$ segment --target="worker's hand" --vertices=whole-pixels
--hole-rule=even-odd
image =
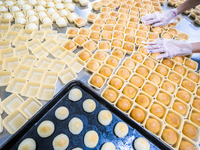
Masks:
[[[164,26],[174,22],[175,22],[179,21],[177,19],[177,9],[172,9],[170,10],[169,10],[165,12],[161,13],[157,12],[153,14],[148,14],[142,17],[141,20],[143,22],[145,23],[143,24],[149,25],[153,24],[153,26]]]
[[[165,39],[157,39],[152,42],[148,42],[144,43],[147,44],[148,53],[162,53],[155,59],[160,59],[168,57],[168,58],[172,58],[176,56],[183,56],[192,54],[192,44],[188,43],[184,41],[179,40]]]

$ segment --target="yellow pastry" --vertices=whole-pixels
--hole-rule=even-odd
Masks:
[[[131,112],[130,114],[131,118],[132,118],[138,122],[143,122],[145,118],[145,114],[143,110],[140,108],[134,108]]]

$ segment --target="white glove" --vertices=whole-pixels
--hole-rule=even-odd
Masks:
[[[177,9],[172,9],[170,10],[169,10],[165,12],[161,13],[157,12],[153,14],[148,14],[142,17],[141,20],[143,22],[145,23],[143,24],[149,25],[153,24],[154,27],[159,26],[163,26],[167,25],[171,23],[177,22],[178,21],[177,17],[178,13],[177,14]]]
[[[148,53],[162,53],[155,59],[160,59],[168,57],[168,58],[172,58],[176,56],[183,56],[192,54],[192,44],[186,42],[181,40],[164,39],[157,39],[152,42],[148,42],[144,43],[149,45],[146,46],[148,50]]]

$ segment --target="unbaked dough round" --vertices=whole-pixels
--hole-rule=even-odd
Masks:
[[[37,129],[37,132],[40,137],[44,138],[48,137],[52,135],[55,129],[54,123],[52,121],[46,120],[42,122],[41,122]]]
[[[134,146],[136,150],[149,150],[150,149],[150,145],[148,141],[144,138],[142,137],[137,138],[134,142]]]
[[[110,111],[106,110],[103,110],[99,112],[98,116],[98,120],[100,123],[101,124],[105,126],[109,125],[111,123],[112,119],[112,113]]]
[[[89,148],[93,148],[97,146],[99,139],[98,133],[96,131],[92,130],[90,131],[89,131],[85,134],[84,138],[84,142],[85,146]]]
[[[18,147],[18,150],[26,150],[24,149],[31,150],[36,150],[36,143],[34,139],[30,138],[27,138],[23,140]]]
[[[75,117],[71,119],[68,125],[69,129],[69,130],[72,134],[76,135],[80,134],[80,133],[83,129],[83,122],[81,121],[82,120],[76,117]]]
[[[57,119],[62,120],[66,119],[69,115],[69,112],[67,108],[63,106],[62,106],[58,108],[57,108],[55,112],[55,115]]]
[[[114,128],[114,132],[117,137],[122,138],[123,138],[128,134],[129,130],[129,129],[126,123],[122,122],[120,122],[116,124]]]
[[[80,89],[76,88],[75,88],[71,90],[70,91],[68,96],[69,100],[73,101],[77,101],[81,99],[82,97],[82,93]]]
[[[103,144],[101,148],[101,150],[116,150],[116,148],[114,144],[110,142],[107,142]]]
[[[62,150],[67,149],[67,148],[69,144],[69,139],[67,135],[63,134],[60,134],[58,135],[54,138],[52,143],[53,145],[54,150]]]
[[[91,99],[88,99],[84,101],[83,104],[83,108],[85,112],[90,113],[94,111],[96,107],[96,105],[95,101]]]
[[[73,150],[84,150],[82,148],[76,147],[76,148],[71,149]]]

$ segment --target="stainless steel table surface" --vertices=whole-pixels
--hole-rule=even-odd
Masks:
[[[181,15],[183,18],[179,24],[176,28],[179,30],[184,32],[190,35],[188,42],[200,42],[200,27],[194,24],[192,20],[186,16],[185,15]],[[88,6],[82,7],[79,6],[79,4],[76,5],[75,12],[80,16],[86,19],[87,19],[88,14],[92,11],[92,3],[94,0],[92,1],[90,0],[90,4],[89,2]],[[84,70],[83,70],[78,74],[78,78],[77,79],[82,81],[82,82],[87,84],[87,82],[91,74]],[[4,129],[2,133],[0,133],[0,146],[10,137],[12,136]],[[2,100],[9,96],[10,94],[5,91],[5,85],[4,87],[0,87],[0,97]],[[195,53],[197,54],[193,54],[192,59],[198,62],[199,65],[198,70],[200,67],[200,53]],[[57,30],[58,32],[65,33],[67,28],[67,27],[61,28],[59,28],[55,25],[53,25],[54,30]],[[64,85],[58,80],[56,87],[56,93],[61,90]],[[163,7],[164,10],[170,9],[171,8],[167,6],[167,4],[166,3]],[[96,91],[96,92],[100,94],[101,93],[103,89],[102,87],[102,90]],[[4,119],[6,115],[4,111],[2,116]],[[88,27],[92,24],[89,23],[88,22],[86,27]],[[71,26],[75,26],[72,24],[68,24],[68,27]],[[41,101],[44,104],[47,102]],[[78,50],[74,51],[77,52]]]

